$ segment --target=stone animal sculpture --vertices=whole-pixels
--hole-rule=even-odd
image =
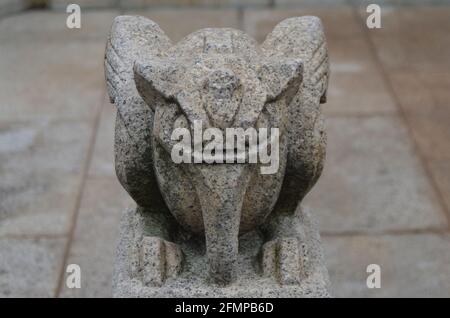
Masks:
[[[115,19],[106,48],[105,67],[107,86],[111,102],[117,106],[115,145],[115,163],[117,175],[121,183],[137,204],[136,214],[145,219],[145,225],[135,243],[136,257],[131,262],[135,274],[148,286],[163,286],[166,280],[181,274],[184,270],[182,242],[194,239],[204,248],[205,268],[208,273],[208,284],[226,286],[236,281],[239,265],[239,237],[250,231],[257,231],[263,238],[255,263],[255,271],[284,285],[298,284],[305,274],[304,264],[308,258],[308,247],[305,243],[302,210],[297,207],[321,174],[325,155],[326,137],[319,103],[325,103],[329,74],[329,65],[326,42],[320,19],[310,16],[291,18],[279,23],[261,45],[243,32],[228,28],[198,30],[174,45],[155,22],[142,17],[120,16]],[[272,174],[261,174],[257,164],[240,164],[174,163],[171,157],[171,149],[175,141],[171,139],[171,132],[178,127],[192,128],[195,120],[200,121],[204,128],[215,127],[221,130],[230,127],[279,127],[279,170]]]

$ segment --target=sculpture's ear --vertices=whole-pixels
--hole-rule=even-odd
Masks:
[[[166,61],[154,59],[149,61],[143,62],[137,60],[134,65],[134,80],[138,91],[140,95],[149,106],[154,109],[155,100],[162,98],[169,101],[174,99],[179,90],[178,87],[180,70],[177,64],[172,61]]]
[[[280,59],[271,58],[264,63],[260,68],[258,72],[258,76],[260,80],[265,86],[267,90],[267,100],[272,101],[277,99],[283,97],[285,92],[297,91],[302,81],[303,65],[302,61],[299,59],[288,58]]]

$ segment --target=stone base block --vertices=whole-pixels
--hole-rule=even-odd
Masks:
[[[328,272],[324,264],[320,237],[316,227],[307,210],[302,212],[302,221],[304,225],[305,240],[303,244],[303,276],[298,283],[281,285],[274,277],[265,277],[264,270],[261,266],[261,249],[264,243],[260,234],[256,231],[244,234],[239,240],[239,254],[237,278],[235,282],[225,287],[218,286],[208,282],[208,273],[203,240],[197,237],[185,237],[176,242],[181,249],[183,256],[181,268],[175,276],[173,270],[163,281],[158,277],[159,284],[148,284],[149,269],[141,266],[139,262],[142,257],[142,250],[146,251],[150,245],[142,247],[147,240],[159,246],[157,240],[149,239],[145,234],[146,223],[145,216],[141,215],[134,209],[126,210],[122,218],[120,235],[116,258],[113,286],[113,297],[174,297],[178,298],[191,297],[282,297],[330,297]],[[155,249],[155,253],[151,257],[158,257],[162,249]],[[146,267],[151,265],[146,261]],[[172,244],[161,240],[167,244]]]

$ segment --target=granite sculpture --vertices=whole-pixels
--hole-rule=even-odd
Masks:
[[[157,24],[147,18],[135,16],[119,16],[114,21],[106,49],[105,62],[106,81],[111,102],[117,106],[115,141],[115,163],[118,180],[138,205],[124,213],[117,255],[114,283],[114,296],[161,297],[280,297],[329,296],[328,276],[323,261],[319,235],[309,212],[299,204],[320,176],[325,156],[326,138],[320,104],[325,102],[329,75],[329,61],[323,28],[319,18],[310,16],[291,18],[279,23],[261,45],[242,31],[229,28],[198,30],[174,45]],[[261,163],[196,160],[183,162],[173,162],[173,150],[178,141],[172,133],[181,127],[195,135],[195,125],[218,132],[231,128],[243,129],[277,129],[277,169],[270,173],[261,173]],[[184,153],[188,157],[195,156],[195,148],[205,146],[205,142],[191,141],[194,151]],[[273,155],[276,147],[272,143],[267,150]],[[238,155],[234,144],[230,154]],[[219,146],[215,151],[216,158],[222,150]],[[247,139],[245,151],[251,152]]]

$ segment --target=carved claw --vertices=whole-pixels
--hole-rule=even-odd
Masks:
[[[294,237],[283,237],[265,243],[262,248],[262,258],[261,262],[263,275],[267,277],[273,277],[282,285],[289,285],[298,284],[300,281],[304,270],[303,267],[303,249],[298,239]]]
[[[181,249],[176,243],[169,242],[157,237],[144,236],[142,240],[142,244],[140,252],[140,266],[142,274],[142,279],[145,286],[162,286],[167,278],[176,276],[180,273],[182,268],[183,254]]]

